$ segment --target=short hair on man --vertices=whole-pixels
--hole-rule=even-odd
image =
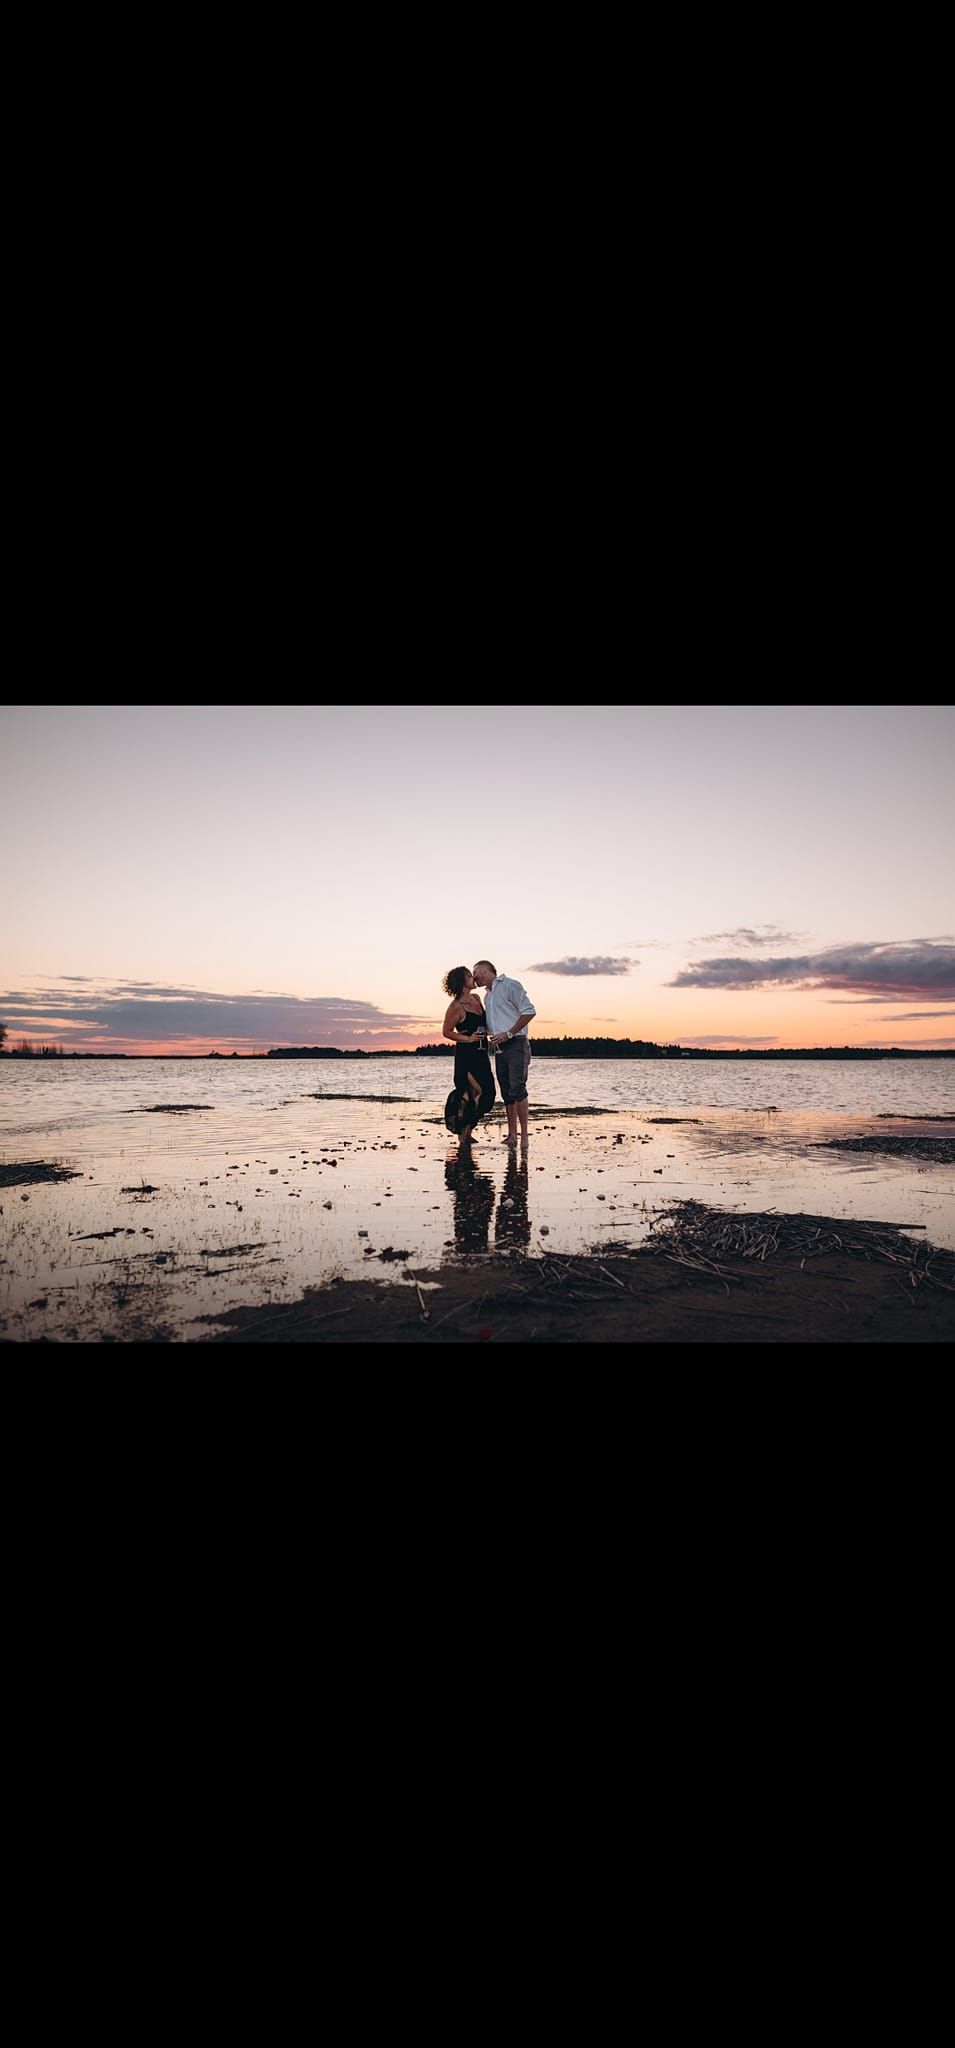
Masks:
[[[493,963],[486,959],[480,959],[474,964],[478,967],[483,966],[489,969],[494,978],[497,974],[497,970]]]

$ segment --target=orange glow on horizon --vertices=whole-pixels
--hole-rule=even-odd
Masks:
[[[814,1029],[794,1022],[790,1030],[756,1033],[754,1017],[747,1032],[707,1030],[701,1020],[694,1020],[696,1028],[679,1031],[672,1025],[586,1020],[553,1026],[539,1015],[531,1029],[532,1048],[535,1039],[592,1039],[640,1041],[665,1047],[680,1047],[688,1051],[792,1052],[897,1047],[902,1051],[945,1051],[944,1024],[935,1041],[927,1022],[918,1036],[912,1024],[893,1030],[890,1018],[862,1029],[848,1019],[836,1030],[826,1021],[821,1029],[817,1015]],[[163,1058],[260,1057],[322,1044],[337,1052],[387,1053],[413,1053],[420,1047],[445,1045],[439,1023],[432,1032],[417,1034],[381,1034],[343,1044],[331,1036],[321,1040],[270,1039],[250,1044],[248,1040],[177,1038],[140,1040],[124,1037],[79,1033],[74,1025],[38,1030],[32,1020],[28,1031],[9,1024],[2,1051],[13,1055],[24,1045],[37,1057],[45,1047],[62,1054]]]

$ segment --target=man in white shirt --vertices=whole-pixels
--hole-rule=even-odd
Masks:
[[[519,1117],[522,1146],[526,1146],[528,1134],[527,1078],[530,1058],[530,1047],[526,1026],[537,1013],[520,981],[499,973],[491,962],[479,959],[472,970],[476,986],[487,991],[485,1007],[488,1026],[488,1049],[494,1051],[497,1078],[505,1106],[508,1124],[507,1143],[516,1146]]]

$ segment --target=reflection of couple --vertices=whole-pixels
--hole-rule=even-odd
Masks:
[[[488,1175],[477,1170],[470,1146],[463,1138],[458,1148],[449,1152],[445,1167],[445,1180],[453,1198],[454,1245],[458,1253],[481,1253],[488,1251],[488,1233],[495,1197],[494,1183]]]
[[[494,1183],[488,1174],[478,1171],[469,1144],[462,1142],[456,1151],[449,1154],[445,1167],[445,1181],[453,1196],[455,1249],[459,1252],[487,1252],[490,1221],[494,1205]],[[528,1163],[523,1153],[519,1164],[515,1148],[510,1148],[504,1180],[495,1220],[495,1241],[498,1248],[524,1248],[531,1236],[528,1212]]]
[[[443,1024],[443,1035],[455,1044],[454,1085],[445,1107],[446,1127],[458,1135],[461,1147],[469,1146],[476,1125],[494,1104],[495,1088],[488,1050],[494,1050],[497,1079],[506,1110],[508,1145],[516,1145],[519,1120],[522,1145],[526,1146],[528,1133],[527,1078],[531,1053],[526,1026],[537,1013],[521,983],[501,973],[488,960],[479,960],[472,971],[461,965],[450,970],[441,984],[451,999]],[[487,1009],[482,1003],[476,989],[487,990]]]

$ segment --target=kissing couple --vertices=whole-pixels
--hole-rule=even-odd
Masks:
[[[492,1108],[495,1098],[495,1082],[489,1055],[494,1052],[496,1073],[507,1118],[507,1143],[516,1146],[519,1121],[522,1146],[526,1146],[528,1133],[527,1081],[531,1052],[526,1028],[537,1012],[521,982],[498,971],[492,962],[480,958],[471,970],[464,966],[453,967],[443,978],[442,987],[451,999],[442,1025],[443,1036],[455,1045],[454,1086],[444,1107],[446,1128],[458,1136],[461,1148],[470,1145],[476,1125]],[[486,991],[486,1008],[478,991]]]

